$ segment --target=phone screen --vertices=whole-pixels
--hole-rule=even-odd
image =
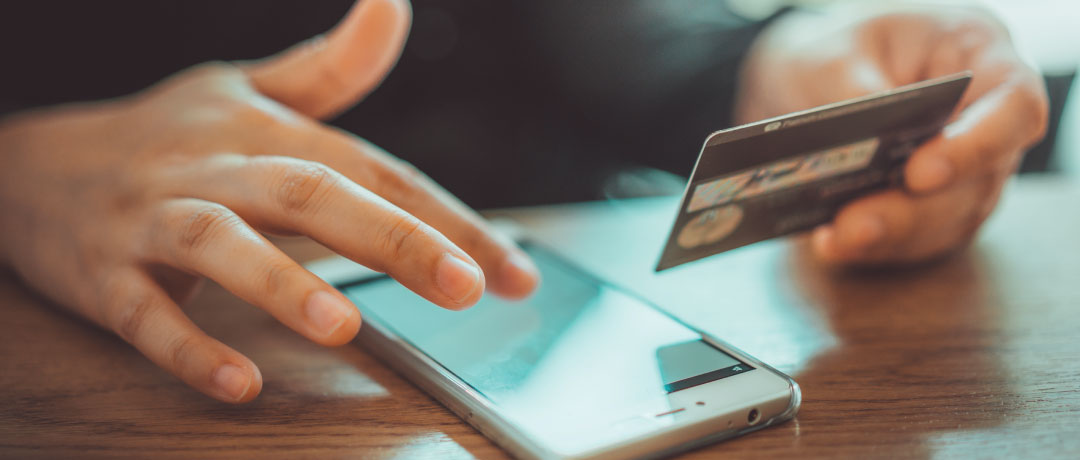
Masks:
[[[542,284],[532,296],[522,301],[508,301],[486,294],[479,303],[466,311],[450,311],[435,306],[386,276],[339,286],[369,321],[374,319],[423,352],[494,403],[502,415],[523,430],[564,452],[584,450],[591,445],[613,442],[634,434],[637,429],[656,429],[656,422],[640,423],[643,417],[666,423],[681,390],[754,369],[702,340],[700,334],[626,293],[579,270],[535,245],[524,246],[541,270]]]

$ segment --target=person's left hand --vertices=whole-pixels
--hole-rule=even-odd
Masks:
[[[955,116],[941,133],[916,150],[905,166],[905,187],[865,196],[843,207],[831,223],[817,228],[810,239],[813,252],[824,261],[842,264],[877,264],[921,262],[966,246],[996,205],[1004,184],[1018,166],[1026,149],[1045,136],[1049,107],[1042,77],[1018,55],[1004,26],[985,11],[955,7],[870,9],[856,6],[835,8],[821,12],[794,11],[766,29],[754,45],[743,66],[736,115],[738,122],[749,122],[970,69],[974,76]]]

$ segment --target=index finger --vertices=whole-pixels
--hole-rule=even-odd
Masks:
[[[490,288],[499,295],[510,298],[521,298],[532,292],[539,282],[538,270],[528,256],[512,241],[492,229],[482,217],[416,168],[358,137],[335,129],[320,126],[314,129],[319,131],[314,145],[310,145],[297,156],[329,165],[363,187],[373,192],[432,226],[464,250],[478,262],[485,272]]]
[[[337,252],[363,265],[388,274],[406,287],[432,302],[445,308],[460,309],[474,304],[482,295],[485,282],[483,273],[471,257],[431,226],[356,184],[324,165],[288,157],[248,157],[236,155],[218,157],[172,179],[177,192],[226,206],[254,227],[266,230],[284,230],[309,236]]]

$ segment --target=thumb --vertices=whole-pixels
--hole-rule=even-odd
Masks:
[[[409,29],[411,11],[407,0],[359,0],[340,23],[327,34],[317,36],[273,56],[246,64],[244,70],[259,92],[311,117],[328,118],[348,108],[375,89],[392,68],[401,54]]]

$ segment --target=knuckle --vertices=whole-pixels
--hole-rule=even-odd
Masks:
[[[850,73],[852,68],[852,64],[850,60],[834,57],[822,61],[817,64],[819,72],[820,72],[826,75],[835,76],[845,75]]]
[[[376,185],[375,189],[383,191],[395,197],[405,197],[416,196],[421,192],[426,176],[416,167],[405,161],[393,159],[374,170]]]
[[[472,252],[483,251],[498,247],[498,243],[481,229],[473,228],[469,228],[468,231],[463,232],[460,236],[455,238],[455,244]]]
[[[969,136],[967,141],[959,144],[956,148],[957,152],[950,154],[946,154],[946,158],[950,159],[958,169],[959,172],[968,175],[969,177],[980,174],[986,170],[988,164],[987,160],[997,157],[1001,152],[1001,145],[1003,144],[992,136],[982,135],[984,136]]]
[[[937,256],[949,254],[963,249],[971,245],[975,241],[981,223],[981,219],[973,218],[969,218],[955,230],[951,238],[944,238],[936,245],[932,247],[931,254]]]
[[[336,178],[333,172],[327,167],[321,164],[312,162],[305,162],[301,164],[292,164],[280,168],[278,185],[275,189],[275,198],[279,207],[287,213],[308,213],[316,210],[328,196],[330,191],[336,183]]]
[[[225,207],[218,205],[209,205],[192,212],[185,217],[179,228],[179,234],[178,249],[187,254],[196,254],[206,247],[211,240],[223,232],[240,224],[239,218]]]
[[[464,220],[465,224],[462,231],[455,232],[451,238],[454,243],[468,252],[483,258],[503,258],[507,254],[505,242],[501,241],[494,229],[481,219],[474,219],[467,215]]]
[[[199,65],[184,71],[175,77],[168,79],[156,86],[155,90],[168,94],[178,102],[186,103],[187,110],[181,120],[186,123],[198,126],[200,123],[218,123],[229,120],[242,104],[249,87],[246,77],[242,71],[234,65],[223,62],[212,62]]]
[[[973,231],[978,229],[984,221],[988,218],[995,208],[1003,190],[1005,181],[1001,174],[992,174],[981,181],[979,188],[979,193],[975,199],[972,208],[972,213],[969,219],[971,227]]]
[[[261,273],[259,283],[262,288],[260,292],[266,295],[270,298],[274,298],[278,292],[292,280],[297,278],[304,270],[294,263],[290,261],[279,261],[270,263]]]
[[[157,85],[155,89],[167,91],[189,88],[207,89],[217,87],[224,81],[233,80],[243,78],[243,73],[234,65],[221,61],[212,61],[196,65],[179,73],[173,77],[165,80]]]
[[[225,97],[213,94],[199,96],[207,99],[207,103],[184,109],[183,118],[177,121],[176,125],[186,130],[204,133],[210,133],[224,129],[233,130],[241,125],[240,108],[242,104]],[[181,143],[183,139],[176,139],[168,139],[170,148]]]
[[[996,184],[1004,183],[1018,168],[1026,153],[1024,150],[1012,149],[1011,151],[1007,151],[987,161],[977,179],[987,181]]]
[[[244,100],[239,100],[230,107],[230,117],[233,124],[257,131],[262,132],[272,132],[276,130],[285,128],[280,117],[265,108],[253,105],[250,101]]]
[[[976,209],[972,209],[967,214],[963,220],[959,224],[955,230],[953,241],[950,242],[950,246],[959,246],[964,245],[973,240],[979,229],[983,220],[980,210]]]
[[[154,310],[157,304],[150,296],[144,295],[140,295],[126,303],[118,305],[112,308],[117,312],[112,323],[115,331],[121,338],[130,343],[135,343],[151,317]]]
[[[983,46],[991,41],[1002,32],[1004,26],[991,14],[985,10],[973,9],[968,11],[967,17],[954,25],[952,32],[960,38],[959,43],[969,46]]]
[[[991,9],[983,5],[973,5],[964,6],[963,9],[968,15],[968,21],[973,23],[989,32],[1001,33],[999,32],[1007,32],[1006,26]]]
[[[296,135],[302,132],[301,127],[306,126],[306,120],[288,108],[276,102],[259,95],[255,95],[247,98],[239,99],[232,110],[234,122],[254,131],[262,132],[283,133],[287,135]]]
[[[168,342],[165,348],[164,357],[165,361],[170,369],[184,369],[188,362],[188,358],[193,355],[192,351],[197,345],[197,337],[189,333],[183,333],[174,339]]]
[[[224,77],[240,76],[243,73],[234,65],[224,61],[209,61],[191,67],[186,73],[193,78],[198,79],[212,79]]]
[[[1022,101],[1022,106],[1025,110],[1026,119],[1030,120],[1032,135],[1031,143],[1037,142],[1045,136],[1048,130],[1050,113],[1049,102],[1045,89],[1041,81],[1025,86],[1021,93]]]
[[[240,129],[261,132],[274,132],[287,131],[292,127],[304,124],[305,119],[286,107],[255,92],[244,72],[234,65],[227,63],[205,63],[187,71],[175,82],[164,87],[179,89],[175,96],[188,102],[197,101],[202,103],[187,105],[181,123],[196,128],[215,131]]]
[[[989,214],[982,211],[988,206],[992,207],[996,200],[995,192],[996,187],[990,178],[982,178],[968,186],[962,197],[965,203],[960,207],[950,206],[948,215],[953,216],[947,231],[935,233],[926,237],[928,241],[926,253],[933,256],[945,255],[962,249],[970,245],[974,241],[979,229]],[[944,217],[939,217],[935,220],[949,219]]]
[[[405,253],[411,241],[415,239],[418,233],[422,231],[423,223],[414,217],[406,215],[394,218],[387,228],[381,235],[381,243],[378,245],[387,262],[393,261],[401,258]]]

